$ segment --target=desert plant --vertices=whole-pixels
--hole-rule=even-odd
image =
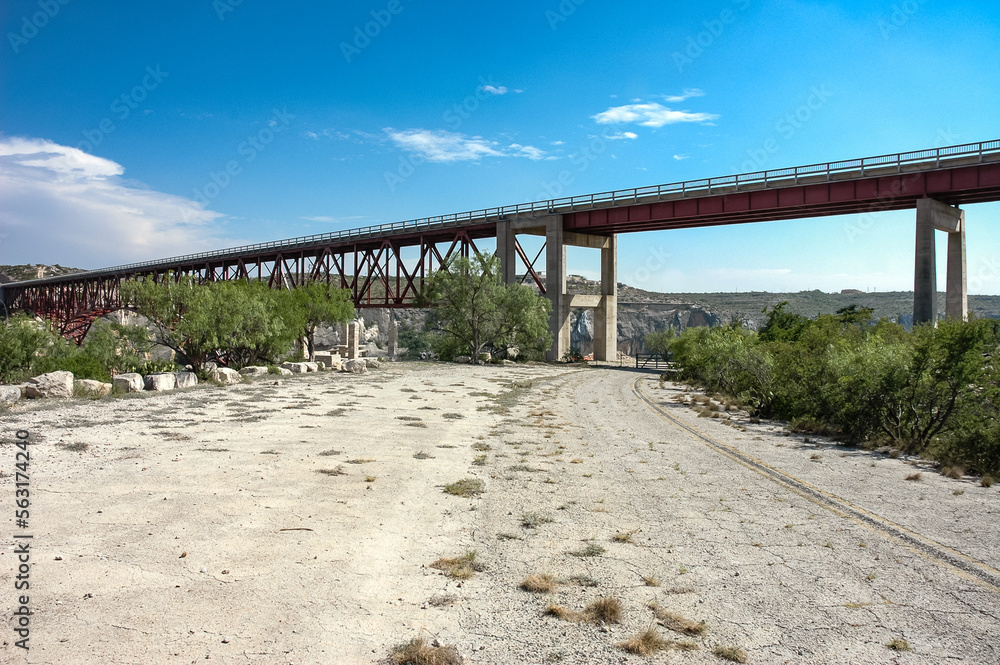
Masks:
[[[481,494],[484,490],[484,486],[482,481],[477,479],[463,479],[449,484],[444,487],[444,492],[448,494],[468,498],[472,498]]]
[[[395,647],[390,653],[390,661],[395,665],[461,665],[462,659],[457,650],[450,646],[432,646],[427,644],[423,638],[414,638],[409,642]]]
[[[633,636],[627,640],[617,644],[617,646],[627,652],[642,656],[650,656],[660,651],[667,650],[670,646],[670,642],[664,639],[654,628],[650,627],[644,631]]]
[[[526,577],[520,584],[518,588],[531,593],[551,593],[557,588],[558,584],[557,580],[552,576],[548,574],[537,574]]]

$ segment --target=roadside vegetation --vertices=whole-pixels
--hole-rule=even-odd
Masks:
[[[129,280],[120,285],[123,301],[149,321],[149,326],[124,325],[103,319],[95,322],[81,345],[68,341],[35,319],[21,313],[0,322],[0,383],[14,383],[39,374],[60,370],[72,371],[76,378],[109,382],[112,375],[127,372],[146,374],[161,371],[175,371],[188,364],[201,375],[208,361],[238,369],[253,364],[271,365],[302,355],[296,343],[304,338],[311,355],[313,336],[318,325],[347,322],[355,313],[347,292],[319,282],[294,290],[271,290],[260,282],[230,281],[199,284],[189,276],[175,280],[169,276],[155,283],[150,279]],[[150,360],[155,344],[173,351],[174,360]]]
[[[686,329],[682,335],[661,334],[650,343],[671,353],[680,373],[675,378],[699,384],[708,390],[735,400],[753,416],[786,419],[796,429],[830,435],[846,443],[871,447],[887,445],[896,450],[938,460],[944,466],[985,474],[1000,473],[1000,320],[976,319],[967,322],[946,320],[934,326],[918,326],[911,332],[886,320],[874,320],[870,309],[851,307],[812,319],[787,312],[784,302],[768,310],[766,324],[756,333],[739,325]]]

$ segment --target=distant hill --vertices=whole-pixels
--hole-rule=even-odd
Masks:
[[[0,283],[6,283],[66,275],[85,271],[81,269],[64,267],[58,264],[52,265],[0,265]]]

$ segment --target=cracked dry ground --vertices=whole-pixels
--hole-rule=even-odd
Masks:
[[[366,376],[323,374],[238,386],[111,401],[24,405],[3,415],[4,470],[13,465],[13,429],[32,431],[33,616],[30,657],[13,648],[11,633],[0,638],[0,661],[40,663],[383,663],[391,648],[416,636],[455,646],[468,663],[723,663],[714,647],[739,647],[749,663],[1000,663],[1000,590],[991,582],[1000,563],[1000,492],[924,469],[918,481],[903,480],[918,471],[910,462],[792,434],[734,411],[716,419],[698,418],[682,388],[628,370],[535,365],[498,368],[402,363]],[[601,597],[617,598],[623,609],[620,624],[565,621],[544,613],[550,604],[578,612]],[[837,500],[822,502],[706,445],[707,440],[729,447]],[[627,653],[615,645],[652,626],[664,639],[696,650],[665,650],[647,658]],[[450,578],[429,564],[474,550],[486,569],[465,580]],[[682,635],[658,623],[649,603],[705,625],[700,635]],[[0,610],[11,616],[11,545],[0,556]],[[485,492],[474,499],[447,495],[442,487],[463,477],[483,480]],[[555,578],[555,591],[535,595],[518,588],[523,579],[537,573]],[[2,496],[12,496],[12,478],[3,477]],[[916,533],[917,545],[891,534]]]

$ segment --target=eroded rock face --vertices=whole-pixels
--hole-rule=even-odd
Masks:
[[[0,404],[4,404],[9,405],[21,400],[21,389],[19,386],[9,385],[0,386]]]
[[[137,373],[124,373],[113,377],[113,387],[127,393],[136,392],[143,392],[145,385],[143,377]]]
[[[151,391],[166,391],[176,389],[177,385],[176,378],[174,373],[158,373],[144,377],[145,389]]]
[[[67,371],[57,371],[34,377],[28,381],[26,392],[28,398],[68,398],[73,396],[74,375]]]
[[[241,375],[254,377],[259,376],[263,376],[268,374],[268,368],[261,366],[249,366],[244,368],[238,371]]]
[[[104,396],[110,394],[112,390],[112,383],[105,383],[95,380],[83,379],[81,380],[76,380],[75,385],[81,390],[89,395],[98,396]]]
[[[346,361],[343,365],[343,370],[347,372],[358,373],[367,373],[367,362],[363,359],[353,359]]]
[[[178,372],[174,374],[177,387],[181,389],[193,387],[198,385],[198,379],[196,374],[192,372]]]
[[[212,373],[212,378],[216,381],[225,385],[234,385],[242,382],[243,378],[239,372],[230,368],[217,368]]]

